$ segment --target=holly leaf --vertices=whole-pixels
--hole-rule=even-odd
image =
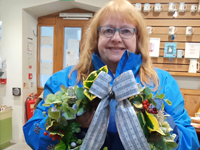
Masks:
[[[140,123],[141,128],[143,129],[143,128],[146,123],[145,119],[144,118],[143,113],[140,112],[142,111],[138,111],[137,114],[138,119]]]
[[[97,75],[97,71],[94,71],[90,73],[87,78],[86,81],[92,81],[92,82],[96,79]]]
[[[60,141],[55,147],[54,150],[65,150],[66,148],[66,147],[65,143],[61,140]]]
[[[86,81],[88,80],[84,81],[83,80],[83,84],[84,88],[89,89],[90,89],[94,81]]]
[[[97,75],[98,74],[102,71],[106,72],[107,73],[108,73],[108,69],[107,65],[106,65],[102,67],[97,71]]]
[[[129,100],[132,104],[133,103],[136,101],[142,103],[143,99],[143,97],[140,93],[139,95],[133,96],[129,98]]]
[[[132,103],[136,108],[141,109],[143,108],[143,104],[137,101],[135,101]]]
[[[96,98],[96,96],[90,93],[88,89],[85,89],[84,92],[85,96],[91,101],[95,98]]]
[[[60,111],[53,111],[52,113],[52,108],[51,106],[48,110],[48,113],[49,117],[58,121],[58,120],[60,117]]]
[[[146,111],[145,110],[146,116],[146,120],[148,129],[151,131],[155,131],[161,134],[161,135],[165,135],[165,133],[160,129],[159,124],[156,118],[153,114],[151,114]]]
[[[84,89],[82,88],[77,88],[75,92],[77,96],[78,100],[80,100],[84,99],[85,95],[84,94]]]
[[[167,104],[171,106],[172,104],[170,100],[166,99],[163,100],[167,103]]]

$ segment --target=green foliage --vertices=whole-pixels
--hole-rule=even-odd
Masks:
[[[66,147],[65,143],[61,140],[60,141],[55,147],[54,150],[65,150],[66,148]]]
[[[103,150],[108,150],[108,147],[104,147]]]
[[[140,94],[137,95],[130,98],[129,99],[130,102],[133,103],[137,101],[137,102],[142,103],[143,99],[143,96]]]
[[[141,109],[143,108],[143,104],[137,101],[135,101],[132,103],[136,108]]]
[[[77,96],[77,100],[81,100],[84,99],[85,96],[83,91],[85,90],[82,88],[77,88],[75,92]]]
[[[67,88],[63,85],[60,86],[61,91],[59,91],[54,94],[50,94],[46,97],[45,102],[43,106],[49,107],[53,104],[55,106],[48,109],[48,116],[46,120],[46,124],[45,126],[48,131],[53,135],[58,135],[62,138],[59,143],[55,146],[55,150],[79,150],[83,141],[77,138],[75,133],[79,133],[81,131],[80,127],[80,123],[75,122],[76,116],[81,116],[85,112],[91,110],[92,101],[97,97],[90,93],[89,90],[101,71],[108,73],[108,69],[106,65],[97,71],[93,71],[87,78],[83,80],[83,84],[84,88],[80,88],[76,85],[72,87],[67,87]],[[140,88],[140,94],[131,97],[129,100],[134,107],[136,111],[138,120],[151,149],[152,150],[171,150],[178,146],[174,141],[174,136],[169,133],[171,129],[168,123],[164,122],[158,123],[157,116],[156,114],[151,113],[152,105],[154,105],[157,109],[157,105],[154,100],[157,98],[165,101],[169,105],[173,105],[168,99],[164,99],[165,95],[161,93],[160,95],[160,89],[154,97],[149,87]],[[74,142],[78,145],[74,148],[71,148],[71,142]],[[148,108],[144,108],[142,107],[148,102]],[[164,110],[164,103],[162,103],[162,110]],[[105,146],[103,150],[109,150]],[[144,100],[149,100],[145,102],[143,102]]]
[[[60,117],[60,111],[56,111],[52,112],[52,108],[51,106],[48,110],[48,113],[49,117],[58,121],[58,120]]]
[[[167,104],[171,106],[172,105],[171,101],[167,100],[169,99],[164,99],[164,100]]]
[[[81,127],[80,123],[72,121],[68,121],[68,124],[64,131],[65,131],[65,135],[64,136],[62,139],[65,144],[69,146],[70,146],[71,141],[72,142],[76,142],[79,140],[75,137],[74,133],[80,132],[80,125]],[[74,141],[75,140],[77,141]]]
[[[145,93],[145,98],[143,99],[147,99],[150,95],[151,93],[151,89],[148,87],[146,87],[143,91],[144,95]]]

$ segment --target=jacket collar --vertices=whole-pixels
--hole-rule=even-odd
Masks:
[[[137,76],[139,69],[142,63],[142,59],[141,54],[138,54],[138,55],[127,50],[126,50],[120,60],[117,67],[115,74],[115,78],[119,76],[122,73],[129,70],[132,70],[134,74],[134,76]],[[94,69],[97,70],[104,66],[105,66],[105,64],[100,58],[97,53],[93,53],[92,59],[93,63]],[[111,71],[110,70],[109,68],[109,74],[112,75],[113,75]]]

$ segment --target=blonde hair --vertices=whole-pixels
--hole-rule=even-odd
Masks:
[[[110,2],[98,11],[91,20],[89,27],[84,36],[84,42],[82,45],[81,49],[81,53],[79,62],[74,68],[71,72],[69,76],[70,77],[72,72],[76,69],[78,73],[77,78],[77,82],[81,81],[83,77],[86,78],[93,69],[92,59],[92,55],[94,52],[98,52],[98,47],[97,49],[98,41],[98,28],[101,24],[103,20],[109,16],[109,18],[115,18],[120,19],[125,22],[130,23],[135,25],[137,30],[137,47],[136,54],[141,53],[142,57],[142,63],[139,72],[140,79],[142,84],[145,85],[154,86],[154,90],[158,90],[157,89],[159,85],[159,79],[157,75],[157,74],[153,68],[150,56],[149,55],[149,35],[146,29],[146,24],[141,13],[137,11],[135,7],[129,2],[125,0],[116,0]]]

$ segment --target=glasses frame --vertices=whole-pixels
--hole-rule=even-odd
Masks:
[[[101,36],[105,37],[106,38],[112,38],[115,34],[117,30],[119,34],[122,39],[128,39],[132,38],[135,33],[136,31],[137,33],[137,29],[129,27],[117,28],[112,27],[108,26],[100,26],[98,29],[99,32]],[[103,35],[102,36],[101,29],[103,27],[107,27],[115,29],[114,30],[114,32],[112,36],[111,37],[107,37]],[[120,30],[123,29],[126,28],[133,29],[133,33],[131,37],[127,38],[122,37],[120,33]]]

